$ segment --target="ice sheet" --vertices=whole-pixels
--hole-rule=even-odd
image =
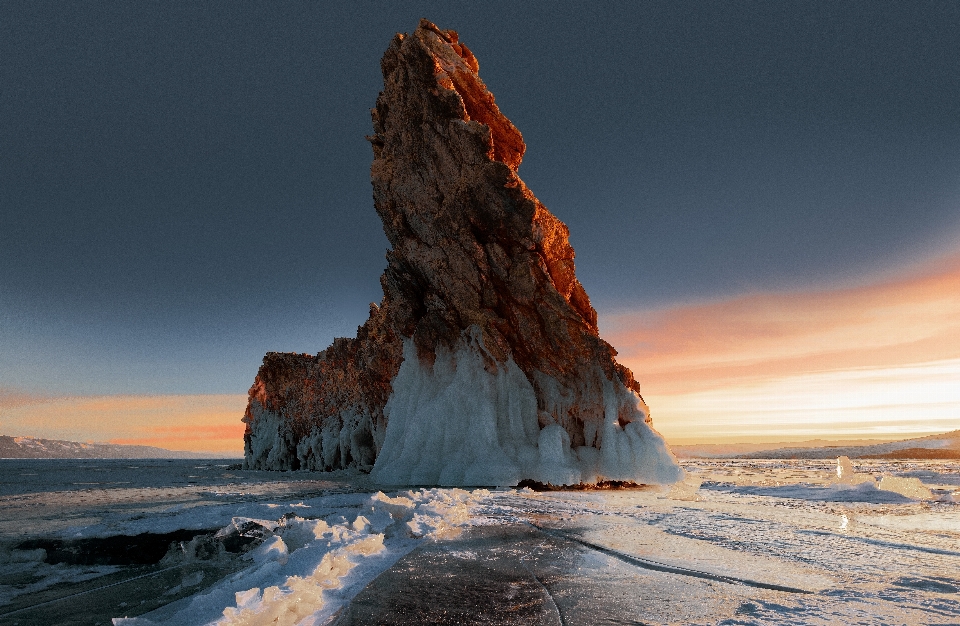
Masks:
[[[352,481],[365,486],[363,475],[340,475],[341,481],[303,481],[298,492],[269,474],[239,472],[242,478],[220,478],[232,488],[207,480],[204,490],[247,491],[248,495],[196,498],[191,485],[163,486],[155,479],[140,495],[170,494],[158,511],[133,506],[135,489],[125,487],[123,499],[103,493],[96,505],[83,504],[95,491],[62,491],[5,497],[32,497],[33,511],[48,505],[60,515],[76,515],[74,527],[52,526],[56,537],[106,537],[181,528],[255,530],[263,541],[219,570],[185,557],[152,583],[157,602],[176,601],[125,623],[260,623],[277,618],[283,623],[326,624],[380,573],[400,564],[442,562],[446,572],[510,572],[521,599],[541,598],[570,623],[591,614],[612,622],[633,620],[648,623],[877,623],[958,623],[960,609],[960,506],[946,496],[960,496],[960,465],[955,462],[855,462],[854,471],[872,480],[839,485],[833,461],[689,461],[687,478],[680,486],[631,490],[538,492],[510,489],[491,492],[436,489],[380,493],[347,488]],[[42,589],[57,590],[70,576],[89,578],[84,584],[119,580],[123,571],[49,565],[35,552],[6,550],[0,562],[0,622],[7,608]],[[910,497],[874,486],[886,476],[919,479],[932,498]],[[488,536],[456,535],[463,528],[504,528]],[[120,596],[115,586],[115,605],[138,606],[135,595]],[[413,551],[437,545],[430,559],[412,558]],[[25,573],[31,577],[28,586],[9,583]],[[425,574],[417,580],[446,580],[439,569],[433,579]],[[476,600],[497,585],[476,588]],[[111,617],[136,614],[118,607]],[[385,578],[403,583],[403,574]]]

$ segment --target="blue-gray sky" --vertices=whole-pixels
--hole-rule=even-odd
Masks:
[[[0,11],[0,389],[53,394],[243,393],[267,350],[317,352],[364,321],[369,301],[379,301],[386,240],[371,204],[369,111],[382,84],[378,61],[394,32],[413,30],[420,16],[457,31],[480,60],[480,74],[528,143],[520,175],[544,203],[570,226],[581,279],[601,315],[610,312],[747,293],[855,283],[960,248],[960,4],[953,2],[699,2],[545,3],[111,2],[67,3],[6,0]]]

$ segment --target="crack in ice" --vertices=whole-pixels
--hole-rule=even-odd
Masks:
[[[548,535],[574,542],[622,561],[644,569],[661,572],[698,578],[777,591],[800,594],[813,594],[813,591],[747,579],[723,575],[670,565],[626,554],[610,548],[593,543],[559,530],[545,528],[527,521],[527,524]]]

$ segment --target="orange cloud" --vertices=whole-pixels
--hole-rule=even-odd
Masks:
[[[802,292],[748,295],[724,301],[652,311],[641,311],[604,316],[604,334],[619,351],[619,359],[633,369],[644,387],[659,393],[687,392],[728,385],[731,381],[857,367],[891,366],[960,357],[960,257],[951,257],[916,275],[860,288]]]
[[[172,437],[195,437],[199,436],[217,438],[227,438],[241,436],[244,431],[245,425],[236,419],[236,423],[207,425],[171,426],[163,426],[154,428],[153,431],[157,433]]]
[[[155,436],[147,437],[110,439],[107,443],[127,445],[141,445],[162,447],[170,449],[194,449],[197,442],[205,442],[207,451],[212,441],[218,442],[217,451],[228,451],[236,449],[238,440],[242,450],[242,441],[245,425],[238,421],[234,424],[194,425],[189,426],[157,427],[151,429]],[[189,448],[181,448],[185,444]]]
[[[686,440],[779,438],[876,436],[893,438],[960,428],[960,388],[960,295],[960,255],[942,259],[918,272],[863,287],[786,293],[752,294],[723,301],[604,316],[604,336],[621,351],[617,358],[636,373],[660,430]],[[907,400],[876,399],[883,390],[910,388]],[[827,407],[808,401],[815,397],[830,398]]]

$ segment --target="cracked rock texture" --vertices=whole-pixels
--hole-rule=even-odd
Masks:
[[[371,467],[383,445],[388,419],[384,409],[403,358],[403,340],[412,341],[421,364],[432,365],[440,349],[453,351],[466,332],[481,337],[485,370],[493,374],[512,358],[536,392],[539,426],[558,424],[568,433],[571,448],[600,445],[595,434],[606,410],[603,388],[614,383],[636,399],[621,406],[620,423],[650,419],[632,372],[615,361],[616,350],[598,336],[597,315],[576,275],[567,227],[539,202],[516,174],[526,147],[518,130],[500,111],[480,77],[477,59],[455,34],[422,20],[413,35],[396,34],[381,60],[384,87],[372,112],[373,132],[369,137],[374,157],[371,169],[374,205],[391,246],[381,283],[384,296],[354,338],[340,338],[318,355],[268,353],[251,389],[246,414],[245,450],[247,467],[271,469],[334,469],[353,466]]]

